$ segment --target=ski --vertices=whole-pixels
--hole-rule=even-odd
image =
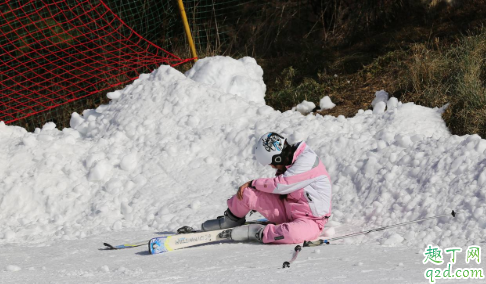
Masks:
[[[147,244],[148,240],[145,240],[143,241],[132,243],[127,243],[119,245],[112,245],[108,243],[104,243],[102,244],[106,247],[99,250],[117,250],[122,249],[139,247]]]
[[[184,226],[177,230],[178,234],[174,235],[153,238],[149,241],[148,246],[149,252],[152,254],[156,254],[168,252],[178,249],[200,245],[220,241],[227,240],[227,238],[219,234],[230,229],[225,229],[210,231],[195,231],[192,227]],[[252,224],[262,224],[266,225],[271,223],[267,219],[263,218],[257,220],[249,221],[245,222],[245,225]]]
[[[157,239],[156,238],[152,238],[152,239],[145,240],[131,243],[126,243],[118,245],[112,245],[108,243],[104,243],[102,244],[106,247],[103,248],[98,249],[100,250],[117,250],[130,248],[134,248],[146,245],[153,239]],[[170,237],[175,237],[181,235],[187,234],[204,233],[204,232],[196,230],[189,226],[183,226],[177,230],[177,234],[173,235],[170,235]],[[252,224],[261,224],[266,225],[272,223],[267,220],[268,219],[262,218],[261,219],[253,220],[245,222],[245,225]],[[166,238],[169,236],[164,236],[166,237],[157,237],[160,238]]]
[[[199,232],[184,234],[180,234],[168,236],[152,238],[148,243],[148,249],[151,254],[156,254],[168,252],[175,250],[194,246],[218,241],[227,240],[226,238],[222,238],[219,234],[224,231],[230,229],[223,229],[219,230],[203,232]]]

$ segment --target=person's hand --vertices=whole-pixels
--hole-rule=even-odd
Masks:
[[[237,193],[237,198],[240,200],[244,199],[243,198],[243,194],[245,189],[251,185],[251,181],[249,181],[239,187],[239,189]]]

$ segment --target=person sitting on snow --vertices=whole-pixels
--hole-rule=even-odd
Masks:
[[[237,193],[227,201],[228,207],[223,216],[216,219],[208,220],[201,225],[203,231],[226,229],[221,235],[236,241],[255,241],[265,243],[278,243],[285,244],[300,243],[318,238],[331,213],[331,184],[330,177],[324,165],[314,151],[304,142],[290,145],[284,137],[274,132],[269,132],[261,137],[258,141],[255,150],[255,154],[257,161],[264,165],[268,165],[277,170],[275,178],[261,178],[249,181],[239,187]],[[263,225],[259,224],[244,225],[246,221],[245,216],[252,210],[257,211],[274,224]]]

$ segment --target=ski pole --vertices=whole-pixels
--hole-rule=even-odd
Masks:
[[[351,233],[349,234],[333,238],[325,239],[320,239],[313,241],[304,241],[303,247],[310,247],[319,246],[325,244],[330,244],[330,241],[333,241],[342,239],[370,233],[385,230],[391,228],[405,225],[413,223],[421,222],[426,220],[438,218],[450,215],[454,217],[458,214],[453,209],[452,212],[448,214],[438,215],[406,222],[398,223],[393,225],[381,227],[363,231]],[[289,267],[290,263],[294,261],[297,256],[295,252],[292,259],[290,262],[284,262],[284,268]]]
[[[442,215],[438,215],[416,220],[406,222],[398,223],[393,225],[381,227],[363,231],[353,233],[333,238],[327,239],[319,239],[315,241],[305,241],[303,245],[305,247],[318,246],[324,244],[329,244],[331,240],[332,241],[338,240],[342,239],[359,235],[368,234],[368,233],[380,231],[391,228],[401,226],[408,224],[415,223],[431,219],[439,218],[442,217],[450,215],[448,214],[444,214]],[[455,217],[455,215],[460,213],[456,213],[454,210],[449,214]]]
[[[297,245],[294,249],[294,251],[292,259],[290,261],[286,261],[283,263],[283,267],[282,268],[290,267],[290,265],[297,257],[302,248],[300,245]]]

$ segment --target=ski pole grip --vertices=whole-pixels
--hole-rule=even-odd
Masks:
[[[299,245],[298,245],[293,249],[297,252],[298,251],[301,251],[302,247]]]

